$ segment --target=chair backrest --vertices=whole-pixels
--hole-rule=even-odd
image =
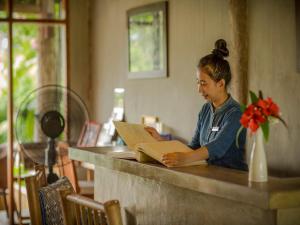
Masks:
[[[79,188],[77,175],[74,161],[69,158],[68,153],[68,149],[63,148],[59,148],[59,160],[58,164],[60,171],[60,176],[67,176],[72,185],[76,193],[79,193],[80,189]]]
[[[61,199],[59,191],[61,189],[66,189],[71,193],[75,193],[73,188],[70,182],[67,177],[61,177],[60,179],[53,183],[41,188],[38,193],[39,193],[39,199],[41,204],[41,208],[42,220],[44,225],[63,225],[63,215],[62,211],[63,211],[61,204]]]
[[[41,225],[42,223],[41,207],[39,199],[38,190],[42,187],[46,186],[47,184],[45,172],[45,167],[40,165],[39,165],[35,167],[36,173],[34,176],[26,177],[25,180],[28,202],[29,211],[32,225]]]
[[[70,147],[66,144],[61,144],[58,146],[59,154],[59,159],[58,166],[60,171],[60,175],[68,177],[69,181],[71,182],[76,193],[80,193],[80,188],[78,184],[78,179],[75,166],[75,162],[69,158],[68,153],[68,147]],[[96,122],[91,121],[87,121],[84,125],[81,131],[81,133],[78,142],[77,141],[77,146],[82,147],[92,147],[96,146],[97,141],[100,130],[100,124]]]
[[[1,189],[5,190],[7,187],[7,158],[6,156],[2,158],[0,158],[0,189]]]
[[[86,197],[76,194],[71,193],[69,190],[63,189],[60,190],[61,202],[63,210],[63,215],[64,225],[77,225],[81,224],[92,225],[100,225],[104,224],[113,225],[122,225],[122,221],[119,201],[115,200],[108,201],[103,204]]]

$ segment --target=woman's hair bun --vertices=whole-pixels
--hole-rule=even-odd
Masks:
[[[227,48],[227,44],[225,40],[223,39],[218,39],[215,43],[215,47],[212,52],[212,54],[217,56],[221,58],[227,57],[229,54],[229,50]]]

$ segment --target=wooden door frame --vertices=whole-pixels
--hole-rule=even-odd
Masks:
[[[8,55],[9,59],[8,86],[8,100],[7,119],[8,123],[7,138],[7,173],[8,191],[9,195],[8,199],[9,205],[8,209],[9,213],[9,223],[12,225],[14,224],[14,216],[13,218],[14,210],[13,182],[14,179],[13,174],[13,165],[14,161],[13,156],[13,144],[14,140],[13,127],[13,74],[13,47],[12,43],[13,37],[13,24],[21,23],[44,24],[59,24],[65,26],[66,34],[65,36],[66,40],[66,74],[65,84],[68,88],[69,84],[70,64],[69,54],[70,56],[69,43],[69,0],[64,0],[63,2],[65,10],[65,19],[23,19],[13,18],[13,0],[7,0],[8,5],[7,12],[8,14],[6,18],[0,18],[0,23],[6,23],[8,26],[8,36],[9,50]]]

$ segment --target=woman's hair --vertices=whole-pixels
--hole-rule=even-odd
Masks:
[[[198,68],[200,69],[209,75],[213,80],[217,82],[224,78],[225,82],[226,87],[229,83],[231,79],[231,73],[230,66],[227,60],[223,59],[229,55],[229,51],[226,46],[227,45],[225,40],[221,39],[220,39],[215,42],[215,47],[212,51],[212,53],[201,58],[198,64]]]

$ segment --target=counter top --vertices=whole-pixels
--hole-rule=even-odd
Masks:
[[[110,151],[130,151],[125,147],[87,147],[85,148],[69,147],[69,155],[71,159],[89,163],[117,171],[127,173],[149,179],[155,180],[158,182],[164,182],[171,185],[214,196],[244,203],[264,209],[276,209],[300,207],[300,178],[283,178],[269,177],[269,181],[265,183],[248,182],[248,172],[247,172],[209,165],[205,165],[176,168],[168,168],[160,164],[150,163],[140,163],[134,160],[119,159],[106,155]]]

